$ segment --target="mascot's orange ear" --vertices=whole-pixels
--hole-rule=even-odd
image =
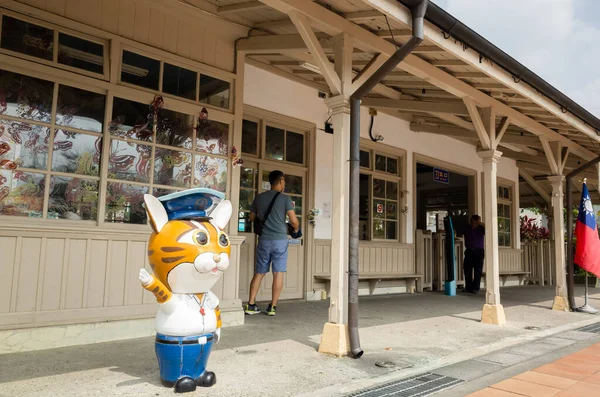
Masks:
[[[168,221],[168,216],[166,211],[164,207],[160,201],[155,197],[148,194],[144,194],[144,200],[146,208],[146,211],[149,217],[151,226],[156,233],[159,233]]]

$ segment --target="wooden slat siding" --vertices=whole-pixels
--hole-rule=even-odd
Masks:
[[[119,14],[118,35],[128,38],[132,39],[134,31],[135,7],[135,0],[120,0],[119,5]]]
[[[521,250],[518,249],[499,247],[499,262],[500,272],[520,271],[524,271],[524,267],[523,267]]]
[[[0,266],[0,313],[7,313],[10,311],[11,303],[11,298],[13,290],[13,274],[15,269],[15,265],[17,241],[17,237],[0,237],[0,252],[2,264]]]
[[[127,241],[117,241],[111,243],[111,256],[110,260],[111,264],[107,277],[108,288],[107,292],[108,306],[122,306],[124,297],[124,284],[127,254]]]
[[[87,240],[79,239],[71,239],[69,244],[68,259],[68,264],[67,271],[65,275],[66,279],[66,288],[64,309],[73,309],[82,308],[82,301],[84,282],[85,261],[87,248]]]
[[[37,8],[44,9],[46,8],[46,0],[24,0],[23,2],[27,4]]]
[[[125,295],[124,300],[124,305],[138,305],[143,303],[143,289],[140,285],[139,276],[140,269],[144,267],[147,257],[146,244],[142,241],[131,241],[128,246],[127,253],[127,264],[125,278],[125,287],[124,291]]]
[[[106,270],[108,255],[109,240],[91,240],[91,250],[93,253],[90,260],[89,274],[87,286],[87,298],[86,307],[91,308],[104,306],[104,298]]]
[[[82,22],[86,24],[97,28],[101,27],[102,2],[100,1],[67,0],[65,16],[70,19]]]
[[[415,261],[416,274],[423,275],[423,288],[431,288],[433,283],[433,240],[431,234],[426,234],[421,230],[417,230],[415,240]]]
[[[39,268],[38,263],[40,255],[42,237],[36,238],[23,238],[21,249],[19,268],[19,272],[16,286],[17,290],[15,312],[26,312],[35,310],[36,302],[37,284]]]
[[[42,294],[41,292],[43,288],[46,259],[45,253],[47,246],[46,247],[47,242],[47,238],[43,236],[41,244],[40,255],[39,260],[39,269],[37,282],[36,293],[36,305],[35,310],[37,311],[41,310],[42,300]]]
[[[155,47],[160,48],[164,48],[165,22],[165,14],[158,10],[154,9],[150,9],[150,27],[148,39],[148,44]]]
[[[119,23],[120,19],[120,0],[103,0],[102,3],[101,26],[100,28],[104,30],[114,34],[118,34]]]
[[[165,14],[165,24],[163,42],[163,50],[173,53],[177,53],[177,45],[179,26],[179,21],[177,17],[170,14]]]
[[[133,22],[134,26],[133,39],[144,44],[148,44],[150,32],[153,28],[150,23],[151,10],[149,6],[149,2],[145,1],[136,1],[135,6],[135,18]]]
[[[191,32],[188,26],[184,23],[181,20],[178,25],[177,46],[177,53],[187,58],[190,58],[191,37]]]
[[[61,287],[65,241],[64,239],[49,238],[46,243],[45,262],[42,287],[41,291],[42,301],[40,310],[59,310],[61,301]]]

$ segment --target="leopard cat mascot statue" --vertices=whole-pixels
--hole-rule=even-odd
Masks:
[[[159,309],[155,319],[156,338],[155,349],[160,371],[161,383],[167,387],[174,387],[177,393],[194,391],[197,386],[210,387],[216,383],[215,373],[206,370],[207,363],[213,344],[219,342],[222,325],[218,299],[211,289],[229,266],[230,242],[225,230],[232,214],[232,206],[222,193],[209,189],[191,189],[158,198],[151,195],[144,195],[145,206],[153,231],[148,243],[148,257],[153,276],[144,269],[140,270],[139,278],[143,287],[154,294],[159,304]]]

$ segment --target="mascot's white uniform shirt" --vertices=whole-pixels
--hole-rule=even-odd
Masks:
[[[200,335],[215,332],[217,327],[217,318],[214,310],[219,304],[219,300],[215,294],[209,291],[203,295],[203,298],[199,305],[199,300],[194,294],[173,294],[171,298],[166,302],[160,305],[155,320],[155,328],[157,333],[172,336],[185,336]],[[204,310],[204,315],[200,313],[201,306]]]

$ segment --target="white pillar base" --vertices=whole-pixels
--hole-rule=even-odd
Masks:
[[[485,304],[482,311],[481,322],[483,323],[502,326],[506,324],[506,319],[504,310],[502,305],[495,305]]]
[[[552,308],[552,310],[558,311],[562,311],[566,312],[569,311],[569,306],[566,299],[564,297],[560,296],[555,296]]]
[[[329,323],[325,323],[318,351],[320,353],[338,357],[346,357],[350,352],[350,346],[348,324],[337,324],[327,322]]]

